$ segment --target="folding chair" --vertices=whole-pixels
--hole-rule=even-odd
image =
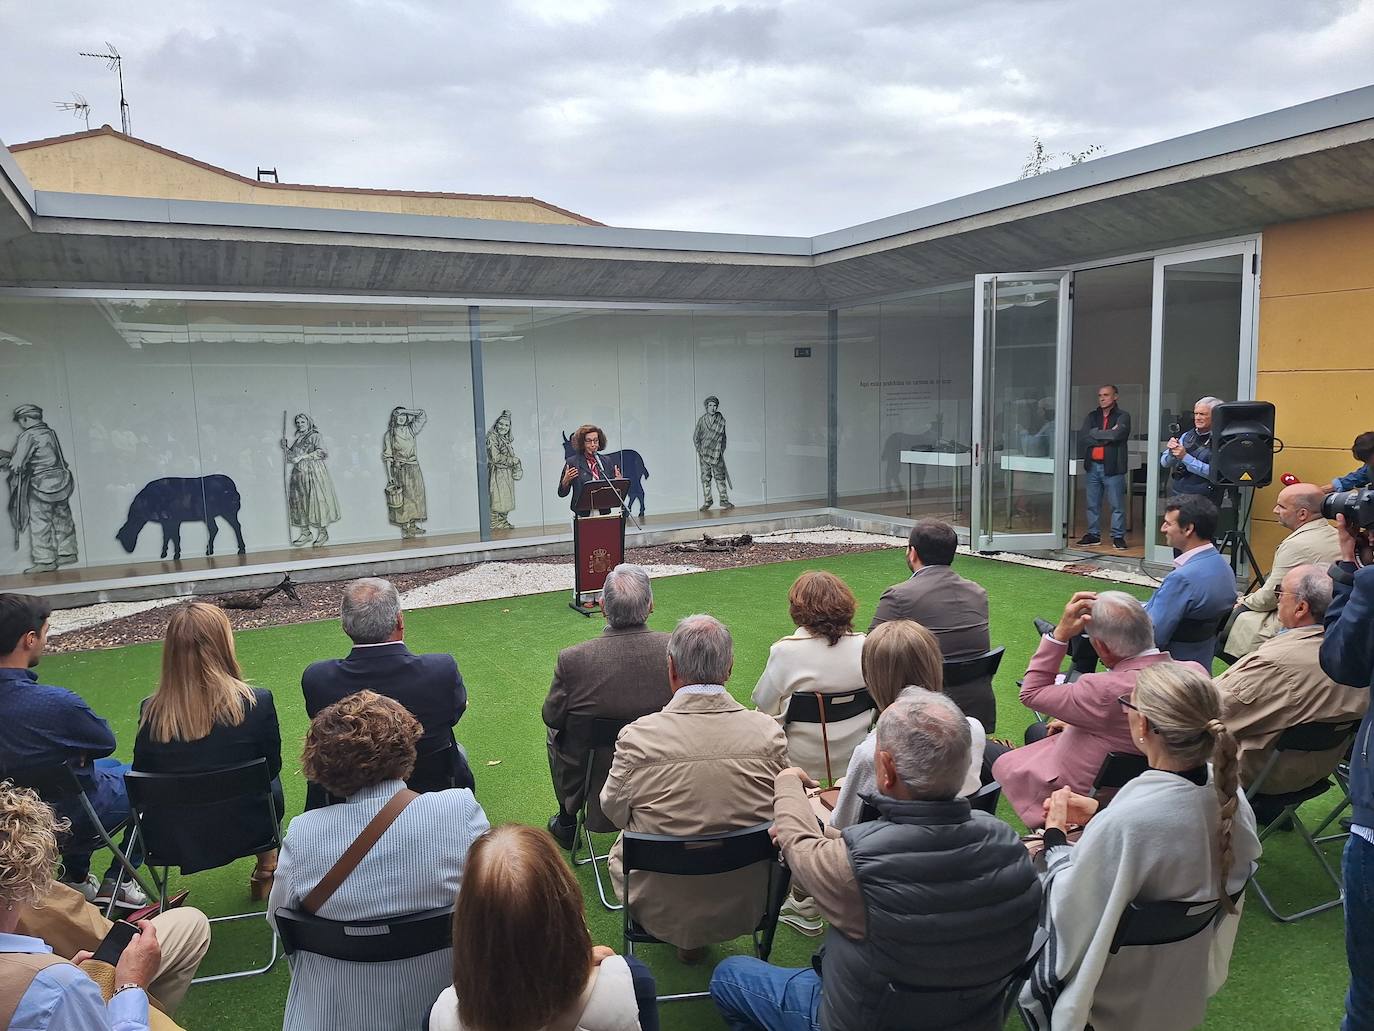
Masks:
[[[609,901],[607,888],[602,877],[601,864],[609,862],[609,854],[597,854],[587,820],[587,811],[595,792],[599,796],[606,775],[597,776],[599,760],[608,753],[613,753],[618,733],[633,720],[580,716],[570,716],[565,727],[560,733],[560,745],[565,748],[586,749],[586,762],[581,805],[578,810],[572,847],[569,851],[569,859],[576,866],[591,865],[595,883],[602,905],[611,912],[623,909],[622,905]],[[588,853],[585,858],[578,858],[578,853],[584,842]]]
[[[828,737],[828,723],[847,720],[876,710],[876,704],[866,688],[856,692],[845,694],[828,694],[817,692],[796,692],[789,697],[783,725],[794,723],[819,724],[821,731],[826,771],[827,788],[833,786],[834,780]],[[845,757],[845,768],[849,762]]]
[[[63,847],[74,851],[86,845],[108,848],[123,869],[105,911],[107,918],[112,916],[121,883],[125,873],[147,893],[149,885],[141,879],[125,852],[114,843],[111,837],[129,825],[128,817],[110,829],[105,828],[71,767],[61,762],[55,764],[4,772],[3,777],[18,786],[32,790],[46,803],[60,812],[77,812],[89,826],[82,829],[74,819],[71,839]]]
[[[790,887],[791,871],[779,861],[779,852],[769,836],[770,821],[755,826],[722,833],[682,837],[626,831],[622,833],[623,898],[629,901],[631,872],[669,874],[687,876],[720,874],[767,862],[768,876],[764,913],[752,933],[755,956],[766,961],[770,955],[780,910]],[[634,944],[665,944],[635,921],[627,904],[623,911],[623,937],[625,954],[634,955]],[[709,990],[657,997],[660,1002],[709,997]]]
[[[452,908],[442,908],[381,920],[343,922],[324,919],[299,910],[281,909],[274,914],[284,954],[291,955],[299,951],[316,954],[337,960],[366,963],[409,959],[449,948],[452,944]]]
[[[1322,852],[1317,837],[1344,809],[1350,802],[1347,790],[1338,775],[1337,784],[1346,793],[1344,798],[1314,832],[1309,830],[1298,815],[1298,809],[1304,803],[1323,794],[1332,787],[1331,779],[1326,777],[1295,791],[1267,794],[1263,787],[1284,752],[1324,752],[1353,745],[1360,721],[1354,719],[1334,723],[1313,722],[1292,727],[1281,734],[1269,758],[1246,792],[1253,803],[1263,799],[1271,806],[1280,806],[1279,814],[1259,831],[1259,841],[1263,841],[1290,820],[1294,830],[1317,859],[1326,876],[1336,889],[1336,896],[1311,907],[1284,914],[1278,910],[1255,876],[1250,883],[1261,903],[1275,920],[1288,923],[1343,905],[1344,896],[1343,883]],[[1333,840],[1343,835],[1327,835],[1322,841]]]
[[[1148,760],[1142,755],[1134,753],[1116,752],[1109,752],[1103,761],[1089,791],[1089,797],[1099,800],[1100,807],[1105,807],[1118,790],[1131,780],[1149,770]]]
[[[144,844],[147,864],[164,905],[168,897],[169,867],[177,866],[183,875],[224,865],[233,860],[270,850],[280,846],[280,834],[266,759],[259,759],[227,768],[195,774],[159,774],[130,771],[124,775],[136,830]],[[193,979],[194,984],[234,979],[269,972],[277,960],[277,935],[272,932],[270,956],[265,966]],[[263,910],[210,918],[210,924],[267,918]],[[216,862],[206,859],[213,852]]]
[[[943,678],[945,687],[958,686],[986,677],[996,676],[1005,651],[1005,647],[999,647],[978,655],[965,659],[953,660],[947,659],[943,661]]]

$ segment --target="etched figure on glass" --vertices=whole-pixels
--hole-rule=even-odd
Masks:
[[[402,539],[412,539],[427,532],[417,524],[427,519],[427,498],[424,477],[418,461],[416,438],[427,422],[427,415],[423,409],[409,409],[399,406],[392,409],[387,429],[384,434],[382,456],[387,476],[385,495],[389,521],[400,528]]]
[[[327,543],[329,537],[327,527],[341,519],[339,504],[326,463],[327,456],[320,433],[308,415],[301,413],[294,418],[295,437],[289,442],[284,434],[279,442],[289,474],[286,489],[288,517],[293,533],[297,527],[300,532],[291,542],[293,546],[319,546]]]
[[[726,446],[726,419],[719,411],[719,398],[713,395],[703,401],[705,412],[697,421],[694,434],[694,444],[698,456],[701,477],[703,501],[699,511],[706,512],[712,507],[712,480],[714,479],[719,496],[721,510],[729,510],[736,506],[729,500],[727,487],[732,486],[724,457]]]
[[[523,477],[522,464],[514,449],[512,433],[512,413],[504,409],[487,434],[487,438],[490,522],[492,529],[512,529],[508,514],[516,508],[515,483]]]
[[[57,435],[43,420],[43,410],[35,404],[22,404],[14,409],[12,419],[20,427],[12,451],[0,450],[0,468],[7,470],[8,492],[8,512],[13,532],[15,549],[19,548],[21,533],[28,530],[31,565],[25,573],[47,572],[78,562],[78,545],[69,500],[75,488],[74,476],[65,460]]]

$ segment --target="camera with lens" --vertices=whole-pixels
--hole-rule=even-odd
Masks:
[[[1339,514],[1344,516],[1346,529],[1352,534],[1357,534],[1360,530],[1367,531],[1374,530],[1374,488],[1362,488],[1331,493],[1322,500],[1321,515],[1328,520],[1334,520]]]

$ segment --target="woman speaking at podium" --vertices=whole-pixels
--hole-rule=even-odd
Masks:
[[[598,455],[605,449],[606,439],[604,432],[596,425],[585,424],[577,429],[570,441],[573,453],[566,461],[557,492],[559,497],[567,496],[571,491],[570,508],[577,515],[587,515],[591,510],[582,504],[582,494],[587,483],[621,477],[621,469],[617,465],[608,470],[602,463]],[[600,514],[608,514],[610,509],[603,509]]]

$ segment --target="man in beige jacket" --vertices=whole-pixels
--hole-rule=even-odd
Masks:
[[[1324,489],[1314,484],[1298,483],[1285,487],[1278,495],[1273,511],[1279,523],[1291,532],[1277,547],[1271,571],[1262,586],[1237,600],[1237,609],[1225,647],[1226,654],[1239,658],[1251,652],[1276,635],[1281,628],[1278,613],[1278,588],[1286,574],[1297,565],[1309,563],[1325,568],[1340,557],[1338,531],[1320,515]]]
[[[716,833],[762,824],[772,819],[775,776],[788,765],[786,735],[773,718],[740,705],[724,688],[733,666],[732,639],[726,627],[708,615],[689,615],[680,622],[668,642],[668,677],[673,696],[664,710],[641,717],[621,731],[600,801],[604,816],[623,830],[680,836]],[[752,932],[763,912],[768,869],[758,864],[747,869],[707,877],[634,873],[630,896],[631,910],[637,922],[655,936],[678,947],[681,959],[692,963],[704,956],[705,946]],[[617,839],[609,862],[616,894],[623,892],[622,846]]]
[[[1223,672],[1215,680],[1222,699],[1222,719],[1240,745],[1241,781],[1247,789],[1268,760],[1274,744],[1283,731],[1306,722],[1334,722],[1362,717],[1369,703],[1369,691],[1334,683],[1321,668],[1318,657],[1323,639],[1323,619],[1332,597],[1332,582],[1324,568],[1304,563],[1287,572],[1278,591],[1278,610],[1281,632]],[[1331,773],[1343,756],[1344,748],[1322,753],[1285,752],[1263,784],[1265,795],[1298,790]],[[1258,815],[1262,812],[1264,795],[1250,799]]]

